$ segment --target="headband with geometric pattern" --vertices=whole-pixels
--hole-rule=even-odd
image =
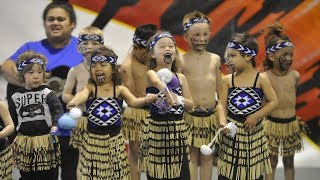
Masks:
[[[108,62],[111,64],[116,64],[117,62],[117,57],[115,57],[100,55],[99,54],[94,56],[91,58],[91,63],[98,62],[103,62],[107,61]]]
[[[184,24],[184,29],[182,30],[187,31],[193,24],[198,23],[206,23],[210,24],[208,19],[206,18],[197,17],[197,18],[190,19],[187,23]]]
[[[140,38],[134,34],[133,39],[133,43],[137,45],[141,46],[145,48],[147,47],[147,40],[145,40],[141,38]]]
[[[78,39],[78,44],[79,44],[84,41],[88,40],[97,41],[102,44],[104,44],[104,40],[103,37],[96,34],[83,34],[79,36]]]
[[[39,64],[43,66],[44,65],[44,61],[42,59],[38,58],[30,58],[32,59],[27,59],[23,61],[18,65],[17,69],[18,71],[22,71],[24,67],[25,68],[27,65],[34,64]]]
[[[232,41],[233,42],[229,42],[227,46],[227,48],[232,48],[241,52],[252,56],[253,57],[255,57],[257,55],[255,51],[248,48],[249,47],[244,46],[239,43]]]
[[[268,48],[266,48],[266,52],[269,54],[270,53],[276,52],[276,51],[281,49],[285,47],[294,47],[293,43],[291,42],[285,41],[287,42],[282,42],[277,44],[277,45],[272,46]]]
[[[162,33],[154,37],[151,42],[149,48],[149,50],[152,50],[153,46],[154,47],[158,40],[165,37],[170,38],[172,39],[175,44],[175,40],[173,36],[168,32],[162,32]]]

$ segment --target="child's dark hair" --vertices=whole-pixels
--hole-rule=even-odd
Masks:
[[[146,57],[148,61],[148,68],[154,70],[157,66],[156,58],[154,58],[151,56],[153,52],[153,47],[151,50],[149,49],[151,41],[158,35],[167,31],[159,31],[153,35],[149,40],[147,44],[148,52]],[[172,67],[171,71],[173,72],[177,72],[180,66],[180,62],[181,62],[179,53],[175,45],[176,55],[176,56],[172,63]]]
[[[113,50],[103,45],[99,45],[91,54],[91,57],[89,58],[92,58],[97,55],[102,55],[111,57],[118,58],[118,57]],[[111,64],[112,68],[112,80],[115,86],[116,85],[121,85],[122,83],[121,76],[119,75],[118,68],[116,64]],[[95,83],[91,76],[89,79],[89,83]],[[91,64],[90,66],[90,73],[91,71]]]
[[[57,1],[53,1],[49,4],[48,4],[43,12],[42,18],[44,22],[46,18],[49,10],[56,8],[61,8],[65,10],[69,15],[70,21],[76,25],[76,17],[75,12],[73,6],[69,3],[65,1],[59,1],[55,0]]]
[[[157,31],[157,26],[153,24],[143,24],[145,25],[138,26],[136,29],[134,34],[140,38],[145,40],[148,41]],[[145,48],[145,47],[139,44],[135,44],[140,48]]]
[[[239,43],[244,46],[245,46],[250,49],[253,50],[258,54],[259,48],[258,44],[255,38],[247,33],[237,33],[232,36],[231,41],[233,41]],[[252,66],[255,67],[256,65],[255,57],[252,57],[251,60]],[[240,52],[241,56],[243,57],[247,55],[247,54]]]
[[[276,22],[275,24],[270,25],[265,28],[266,34],[265,39],[264,37],[265,45],[266,49],[276,45],[281,41],[287,41],[291,42],[290,38],[282,32],[286,29],[280,23]],[[273,63],[269,58],[267,53],[263,64],[265,70],[273,68]]]
[[[45,72],[46,68],[46,63],[48,62],[47,58],[43,55],[32,50],[29,50],[21,54],[18,58],[16,62],[16,66],[18,67],[21,63],[21,62],[25,60],[34,58],[38,58],[44,61],[45,64],[43,65],[41,65],[43,69],[43,78],[45,82],[48,77],[48,74]],[[21,83],[25,82],[24,75],[27,72],[31,70],[34,64],[30,64],[28,65],[22,69],[23,70],[18,71],[18,77]]]

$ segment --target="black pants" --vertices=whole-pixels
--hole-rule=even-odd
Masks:
[[[64,180],[77,180],[76,175],[78,162],[79,154],[78,150],[69,145],[70,137],[65,137],[62,136],[58,137],[60,143],[61,157],[61,179]]]
[[[57,172],[57,168],[54,169],[41,171],[35,171],[29,172],[21,171],[20,169],[20,176],[21,174],[20,180],[58,180],[58,177],[56,173]]]

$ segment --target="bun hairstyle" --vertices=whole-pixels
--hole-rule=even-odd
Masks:
[[[291,42],[290,38],[282,32],[286,30],[285,27],[278,22],[276,22],[276,23],[269,25],[262,31],[266,33],[264,40],[266,49],[276,45],[282,41],[286,41]],[[267,53],[265,60],[263,64],[265,70],[273,68],[273,63],[269,58]]]

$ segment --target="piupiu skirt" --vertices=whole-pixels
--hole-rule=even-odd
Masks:
[[[265,132],[263,128],[264,124],[262,120],[259,120],[255,127],[249,130],[245,130],[242,123],[228,117],[227,116],[227,120],[234,123],[238,127],[237,132],[234,138],[224,135],[222,135],[221,139],[220,150],[220,154],[218,162],[218,174],[233,180],[243,180],[258,179],[262,175],[266,174],[270,174],[272,170],[269,155],[269,151],[267,145],[267,141],[265,136]]]
[[[167,121],[149,119],[147,124],[144,126],[144,130],[143,138],[142,142],[140,146],[139,159],[138,165],[140,170],[146,173],[149,177],[159,179],[172,179],[181,177],[181,172],[182,166],[187,167],[190,171],[190,163],[189,148],[190,142],[188,129],[186,124],[184,120],[165,120]]]
[[[82,116],[77,122],[76,126],[73,130],[72,128],[72,133],[71,135],[69,144],[73,146],[74,148],[78,148],[78,149],[82,147],[83,145],[83,137],[87,130],[87,118],[86,116]]]
[[[57,168],[60,163],[60,148],[57,137],[50,134],[47,134],[39,136],[26,136],[18,133],[12,145],[13,151],[13,157],[19,170],[27,172],[48,170],[52,169]]]
[[[189,127],[191,135],[191,146],[198,148],[205,144],[209,144],[214,137],[216,132],[219,127],[218,124],[218,120],[216,111],[213,111],[213,113],[207,116],[196,116],[192,114],[185,112],[184,117],[184,119],[186,123]]]
[[[95,134],[87,132],[83,136],[82,147],[78,149],[80,154],[79,163],[79,170],[80,172],[77,179],[80,180],[103,180],[101,179],[110,180],[131,180],[129,166],[125,149],[124,138],[122,132],[111,136],[108,134],[105,135]]]
[[[11,180],[12,178],[13,161],[12,156],[12,150],[10,146],[6,147],[2,147],[4,148],[0,153],[0,179],[3,180]]]
[[[306,125],[299,117],[295,116],[291,118],[287,118],[285,119],[281,118],[277,118],[271,117],[270,116],[266,118],[265,127],[266,135],[268,143],[268,146],[272,155],[276,155],[276,157],[279,153],[281,156],[292,156],[303,149],[303,145],[302,136],[306,134],[307,132],[307,127]]]
[[[125,138],[134,141],[141,141],[142,133],[142,127],[145,122],[149,118],[147,118],[149,115],[149,111],[146,109],[141,109],[129,107],[127,107],[124,112],[123,116],[122,127],[122,131],[124,135]]]

